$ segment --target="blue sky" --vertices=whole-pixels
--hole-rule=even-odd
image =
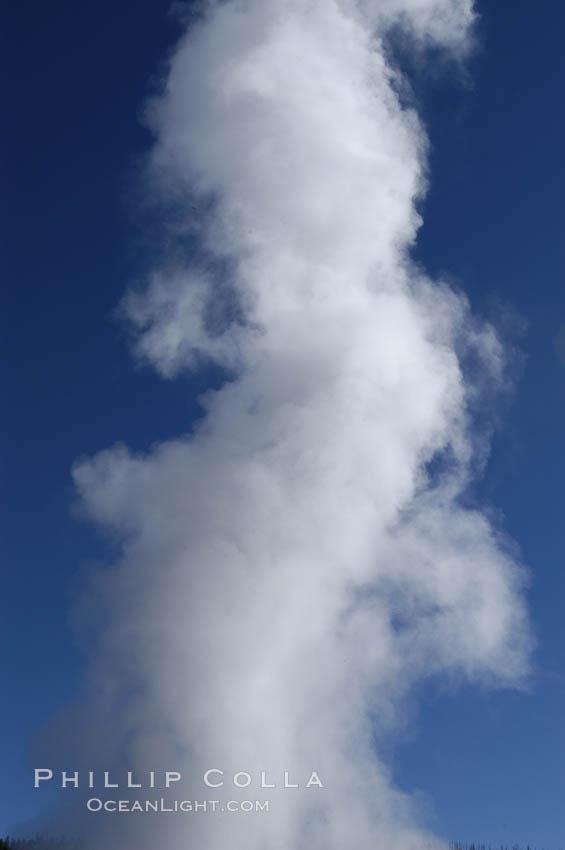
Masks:
[[[1,364],[4,388],[2,628],[4,633],[1,678],[6,694],[1,706],[0,834],[36,811],[29,775],[28,745],[53,712],[79,690],[83,656],[67,621],[82,566],[106,555],[104,543],[71,515],[73,492],[69,471],[75,459],[121,440],[139,450],[176,434],[200,412],[195,397],[209,379],[165,381],[134,365],[112,313],[128,281],[142,265],[146,255],[135,193],[136,173],[151,136],[139,123],[140,106],[177,30],[160,2],[78,5],[63,1],[55,6],[25,2],[10,8],[5,73],[11,79],[6,94],[8,141],[4,154],[5,242],[2,254],[4,297]],[[511,405],[505,412],[478,495],[503,511],[505,528],[518,543],[533,576],[529,599],[539,642],[531,694],[483,691],[466,686],[452,691],[434,682],[422,689],[415,731],[391,753],[398,783],[434,803],[437,830],[452,839],[531,844],[553,850],[562,847],[565,746],[562,717],[565,708],[561,488],[564,477],[565,366],[556,355],[556,336],[565,322],[563,220],[565,124],[560,106],[565,69],[561,40],[565,12],[555,0],[536,10],[524,0],[512,3],[490,1],[480,3],[479,47],[469,65],[466,82],[453,79],[453,69],[430,78],[419,72],[415,82],[432,142],[431,186],[416,254],[431,274],[446,274],[467,292],[476,310],[488,316],[504,308],[524,330],[518,341],[525,358]]]

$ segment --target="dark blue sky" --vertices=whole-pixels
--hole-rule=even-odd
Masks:
[[[0,835],[18,820],[34,814],[37,801],[31,789],[28,752],[30,741],[55,709],[78,691],[82,658],[67,620],[82,565],[105,556],[104,544],[70,514],[73,495],[69,471],[76,458],[120,441],[138,449],[188,429],[199,409],[195,397],[207,380],[166,382],[134,365],[112,313],[127,283],[143,265],[151,235],[148,217],[137,212],[136,177],[151,138],[138,121],[143,101],[177,31],[162,1],[39,4],[22,0],[8,9],[3,49],[6,128],[2,166],[4,209],[2,344],[1,370],[4,393],[2,472],[2,685],[6,695],[1,703]],[[565,738],[563,727],[565,701],[562,551],[564,547],[562,483],[565,479],[565,366],[556,355],[555,340],[565,321],[563,207],[565,192],[563,92],[565,60],[562,44],[565,10],[557,0],[536,6],[525,0],[482,0],[478,51],[469,65],[467,82],[455,81],[453,69],[415,80],[432,140],[431,187],[416,256],[432,274],[447,274],[468,293],[476,310],[491,317],[505,313],[508,328],[525,326],[519,344],[526,357],[511,406],[506,411],[479,495],[503,511],[505,528],[517,541],[532,571],[531,606],[540,642],[531,694],[481,692],[467,687],[451,693],[432,683],[423,688],[417,734],[394,750],[395,775],[403,787],[427,792],[436,807],[436,828],[451,839],[531,843],[549,850],[565,847]]]

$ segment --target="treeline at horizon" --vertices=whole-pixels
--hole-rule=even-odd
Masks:
[[[30,839],[15,839],[8,837],[0,839],[0,850],[81,850],[80,842],[60,837],[47,838],[38,836]],[[450,842],[448,846],[450,850],[546,850],[546,848],[530,844],[522,845],[515,844],[511,845],[498,844]],[[430,847],[422,847],[422,850],[430,850]]]
[[[80,843],[76,841],[67,839],[63,837],[49,837],[51,838],[37,836],[33,838],[25,839],[7,838],[0,838],[0,850],[80,850]]]

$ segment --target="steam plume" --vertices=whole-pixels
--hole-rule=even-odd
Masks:
[[[193,432],[136,457],[120,446],[77,465],[74,475],[85,509],[95,521],[114,530],[124,543],[120,564],[100,581],[104,618],[91,685],[98,711],[112,718],[113,729],[95,739],[97,752],[120,753],[135,770],[164,766],[198,778],[205,769],[266,771],[280,783],[287,768],[302,784],[315,769],[326,787],[272,792],[270,814],[199,816],[119,821],[119,848],[150,846],[152,827],[169,850],[357,850],[421,848],[424,838],[407,797],[396,790],[378,752],[411,685],[441,672],[497,684],[516,684],[526,675],[529,640],[520,569],[485,513],[464,506],[461,497],[484,449],[472,423],[480,389],[504,381],[504,352],[492,328],[473,319],[464,298],[415,269],[408,256],[420,222],[415,203],[425,191],[426,137],[416,112],[402,99],[403,79],[387,58],[386,39],[392,28],[403,28],[416,51],[433,44],[459,55],[467,50],[474,11],[465,0],[235,0],[208,4],[172,54],[164,90],[149,109],[156,138],[151,164],[151,186],[177,209],[175,240],[197,232],[199,260],[172,249],[140,289],[128,294],[122,308],[137,330],[136,352],[167,378],[211,360],[227,370],[231,379],[205,398],[206,415]],[[464,373],[470,359],[480,380]]]

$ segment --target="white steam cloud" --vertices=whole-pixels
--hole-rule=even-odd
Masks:
[[[152,272],[145,290],[129,293],[123,308],[138,330],[137,352],[167,378],[212,358],[233,377],[205,399],[206,415],[192,435],[162,444],[141,458],[117,447],[75,467],[75,480],[88,514],[123,540],[123,557],[100,582],[104,614],[91,692],[112,719],[111,745],[133,769],[168,767],[196,780],[207,767],[266,773],[280,785],[286,769],[299,790],[252,791],[252,797],[271,798],[271,813],[155,818],[116,817],[112,824],[120,850],[154,845],[153,828],[166,850],[356,850],[421,848],[425,840],[408,797],[396,790],[379,755],[379,741],[391,730],[409,688],[422,678],[444,672],[496,684],[518,684],[527,672],[530,637],[522,596],[523,573],[487,516],[461,500],[482,450],[472,422],[479,389],[504,381],[504,353],[493,329],[472,319],[465,299],[415,269],[408,255],[420,222],[414,205],[425,189],[426,135],[383,46],[392,28],[402,28],[416,51],[434,43],[459,56],[467,50],[474,12],[468,0],[237,0],[208,4],[173,53],[164,90],[150,108],[156,139],[151,168],[152,187],[181,210],[180,236],[191,233],[201,212],[200,250],[219,262],[188,262],[175,251]],[[303,787],[312,770],[318,771],[325,789]],[[473,380],[465,374],[464,362],[473,361]]]

